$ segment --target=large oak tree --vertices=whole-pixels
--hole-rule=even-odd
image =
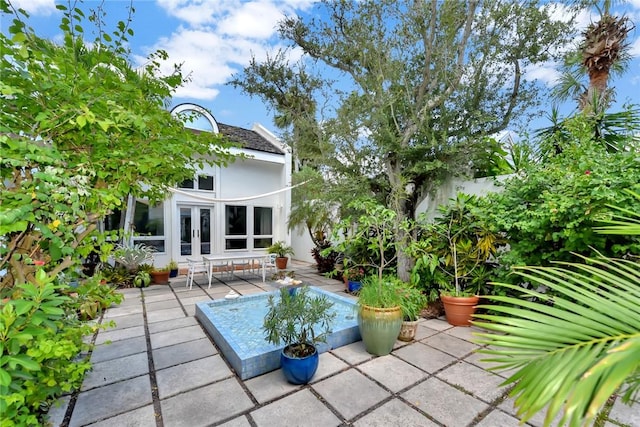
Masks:
[[[551,18],[551,8],[538,2],[429,0],[400,1],[384,0],[380,1],[323,1],[311,17],[288,17],[279,24],[280,35],[295,49],[304,51],[303,61],[313,64],[316,78],[325,81],[324,90],[307,91],[318,105],[325,105],[329,98],[320,98],[333,87],[330,101],[335,107],[331,116],[313,117],[321,126],[317,141],[293,141],[301,147],[315,144],[321,148],[315,155],[298,151],[297,156],[312,157],[333,180],[347,179],[358,184],[346,187],[375,197],[397,212],[399,220],[413,218],[417,204],[425,199],[443,175],[467,168],[471,157],[482,148],[483,137],[506,129],[515,117],[522,119],[539,100],[538,87],[526,78],[526,69],[551,59],[556,46],[565,42],[571,27],[571,21],[560,22]],[[253,62],[234,82],[249,93],[261,96],[277,109],[296,114],[293,106],[274,98],[273,76],[268,70],[293,68],[285,60],[268,65]],[[400,252],[398,272],[401,278],[407,279],[412,260]],[[398,228],[396,238],[401,248],[413,237]]]

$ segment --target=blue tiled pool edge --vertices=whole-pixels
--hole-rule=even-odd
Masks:
[[[234,300],[219,300],[196,303],[196,318],[205,329],[216,344],[225,358],[236,372],[240,379],[245,380],[280,368],[280,353],[283,346],[265,346],[265,351],[261,354],[249,356],[240,354],[238,348],[234,343],[234,338],[229,331],[213,323],[215,306],[230,304],[242,304],[242,300],[261,298],[266,299],[269,293],[244,296]],[[327,338],[327,342],[318,344],[317,348],[320,353],[361,340],[356,318],[350,326],[338,330],[334,328],[332,332]],[[329,299],[355,306],[355,302],[345,297],[314,287],[310,287],[316,292],[326,295]]]

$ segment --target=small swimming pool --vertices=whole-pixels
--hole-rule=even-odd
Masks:
[[[196,304],[196,318],[204,327],[238,375],[243,380],[280,368],[280,352],[283,346],[275,346],[265,340],[262,328],[263,320],[267,312],[267,300],[270,294],[279,295],[279,290],[274,292],[251,295],[229,300],[224,299]],[[317,344],[318,351],[322,352],[361,340],[357,324],[357,304],[348,298],[310,286],[309,295],[325,295],[334,304],[332,310],[337,313],[332,325],[332,332],[327,338],[327,343]]]

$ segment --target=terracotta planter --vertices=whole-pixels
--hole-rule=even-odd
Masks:
[[[405,342],[409,342],[414,340],[418,325],[419,321],[418,320],[414,321],[403,321],[400,332],[398,336],[398,339]]]
[[[155,284],[164,284],[168,283],[170,271],[154,271],[150,273],[152,281]]]
[[[441,295],[441,299],[444,305],[444,308],[447,321],[454,326],[470,326],[471,317],[474,312],[479,301],[479,296],[463,297],[456,297],[444,295]]]
[[[277,269],[279,270],[283,270],[286,269],[288,260],[288,257],[277,257],[275,261]]]
[[[401,328],[403,320],[402,311],[400,307],[386,308],[380,308],[363,305],[358,309],[358,324],[363,343],[364,342],[366,351],[377,356],[381,356],[389,354],[392,350]]]

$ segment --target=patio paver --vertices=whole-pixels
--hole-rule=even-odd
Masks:
[[[254,406],[252,401],[246,394],[235,378],[231,378],[215,383],[183,393],[179,394],[167,399],[161,400],[164,427],[182,427],[187,426],[192,427],[207,426],[224,420],[233,418],[241,413],[250,409]]]
[[[380,402],[389,397],[390,393],[382,388],[359,372],[354,369],[351,369],[332,377],[314,384],[312,387],[331,405],[342,415],[348,420],[365,411]]]
[[[151,387],[148,375],[142,376],[79,393],[69,425],[72,427],[81,426],[120,414],[152,403]]]
[[[392,426],[415,427],[436,427],[438,425],[402,401],[395,399],[386,403],[365,416],[354,423],[354,427],[385,427]]]
[[[152,351],[155,370],[158,370],[172,366],[214,355],[218,353],[214,345],[210,342],[208,338],[204,338],[155,349]]]
[[[341,421],[308,390],[303,390],[258,409],[250,414],[258,427],[289,426],[329,427],[341,425]]]
[[[451,386],[436,378],[431,378],[426,381],[409,390],[401,395],[405,399],[418,408],[434,417],[438,421],[443,424],[449,426],[466,426],[479,414],[487,408],[487,404]]]
[[[156,378],[159,396],[162,399],[189,390],[212,383],[231,376],[232,372],[227,366],[220,355],[217,355],[193,361],[156,371]]]
[[[373,359],[359,366],[358,369],[382,384],[393,392],[398,392],[426,378],[427,374],[421,370],[392,355],[388,355]]]

